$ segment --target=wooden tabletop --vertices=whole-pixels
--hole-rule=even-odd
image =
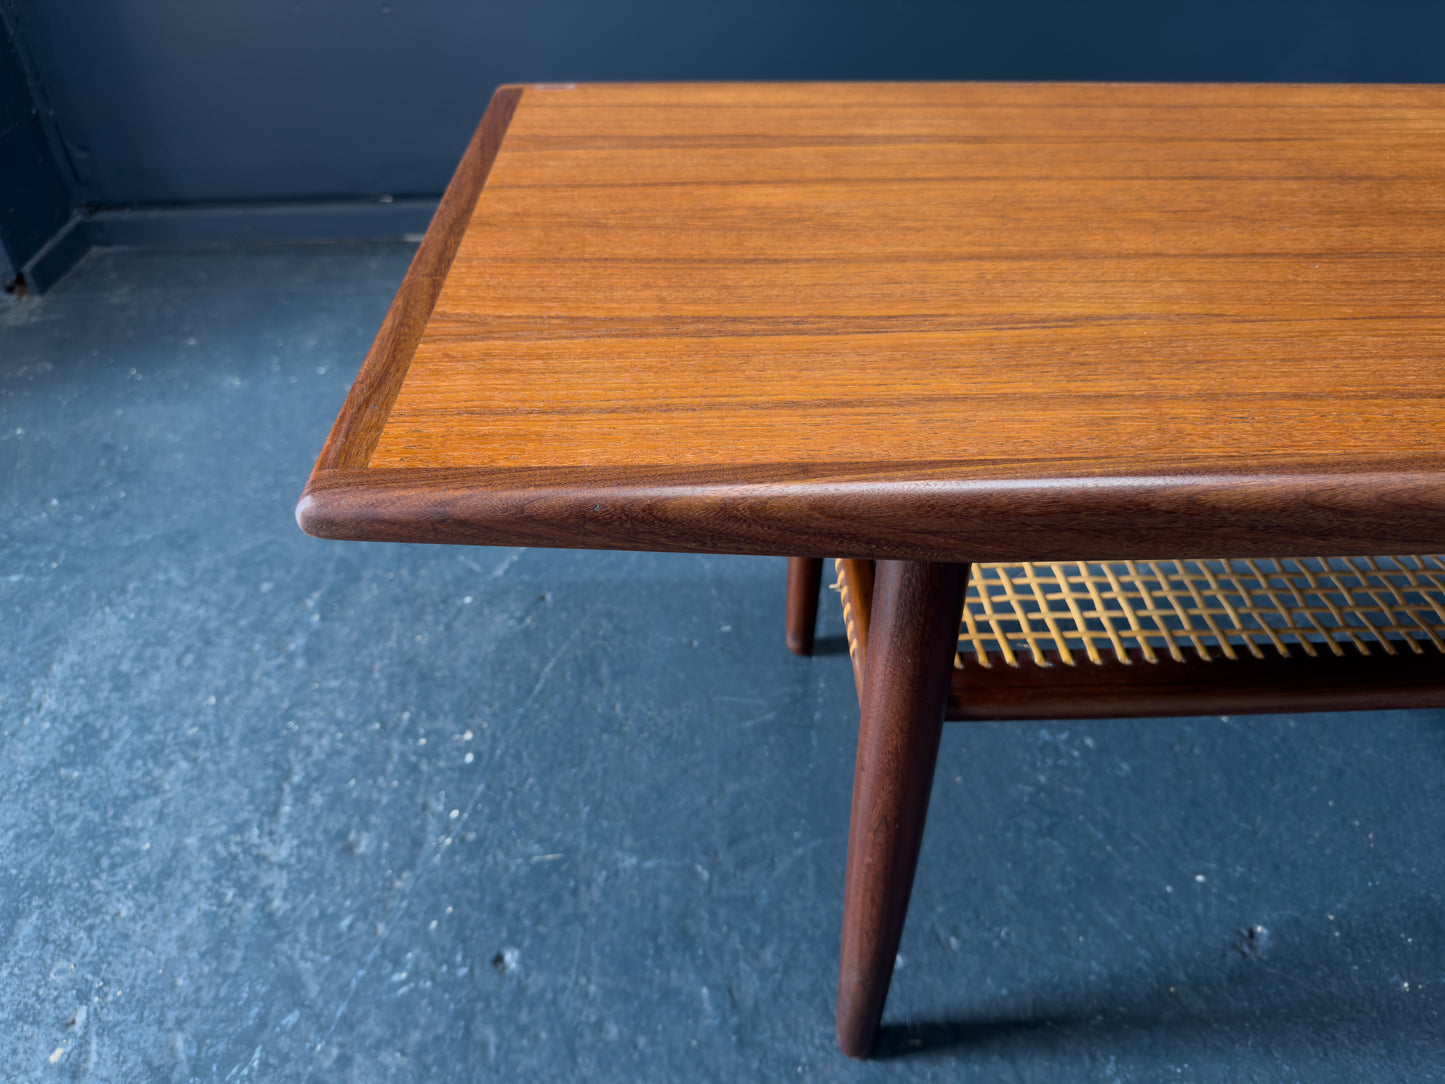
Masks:
[[[605,85],[502,87],[492,101],[311,476],[297,514],[309,533],[340,538],[960,560],[1346,554],[1439,550],[1445,532],[1445,86],[982,84]]]

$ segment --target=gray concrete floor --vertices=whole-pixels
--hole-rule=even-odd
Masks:
[[[877,1060],[851,1064],[833,1049],[831,1012],[856,710],[836,606],[825,598],[822,656],[795,660],[782,647],[783,562],[765,559],[323,543],[301,535],[291,517],[298,491],[411,254],[400,244],[96,252],[51,296],[0,305],[0,1076],[14,1081],[919,1080],[1432,1080],[1444,1077],[1445,712],[952,726],[945,736],[919,876]]]

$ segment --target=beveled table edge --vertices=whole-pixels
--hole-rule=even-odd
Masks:
[[[501,468],[326,470],[314,472],[296,512],[301,529],[317,537],[352,540],[956,561],[1095,560],[1221,557],[1360,556],[1445,551],[1445,464],[1433,458],[1425,462],[1308,462],[1272,464],[1266,472],[1243,463],[1057,464],[1031,475],[1027,464],[858,465],[749,465],[700,468]]]

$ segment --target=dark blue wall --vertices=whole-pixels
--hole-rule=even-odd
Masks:
[[[505,81],[868,78],[1445,81],[1445,3],[1380,0],[1258,0],[1248,3],[1015,0],[1006,3],[926,0],[661,0],[464,2],[460,0],[245,0],[1,0],[24,42],[55,112],[83,203],[109,205],[433,195],[441,190],[494,85]]]

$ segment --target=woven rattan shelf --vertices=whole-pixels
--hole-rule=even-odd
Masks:
[[[1038,665],[1100,663],[1109,657],[1120,663],[1225,659],[1304,656],[1436,651],[1445,653],[1445,564],[1439,556],[1402,557],[1050,563],[984,564],[974,566],[962,620],[958,666],[971,661],[987,668],[1000,662],[1015,667],[1027,658]]]
[[[1417,556],[1104,562],[992,563],[973,566],[963,609],[949,705],[949,718],[1055,717],[1422,705],[1435,700],[1445,679],[1445,557]],[[873,576],[869,562],[836,562],[854,671],[861,689]]]

